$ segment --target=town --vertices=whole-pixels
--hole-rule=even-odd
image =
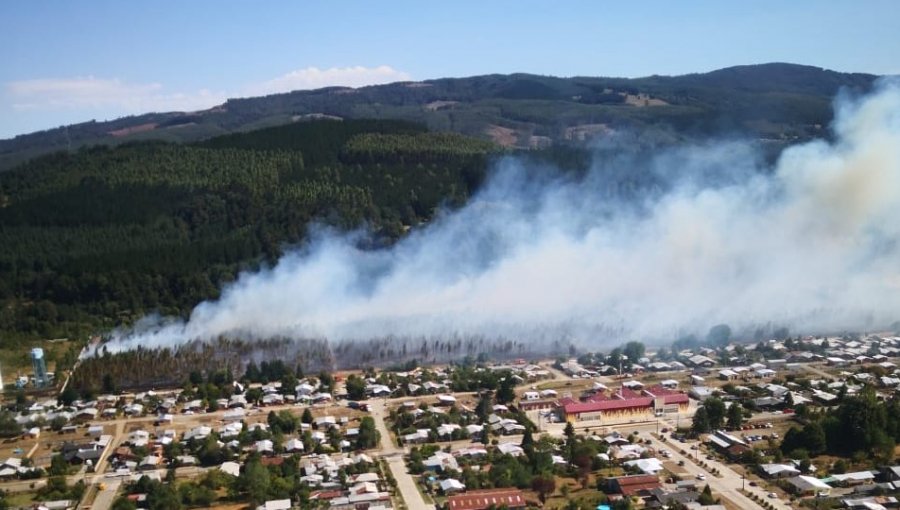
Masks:
[[[0,431],[6,438],[0,452],[0,483],[7,508],[169,509],[173,508],[486,510],[490,508],[619,509],[636,508],[743,509],[834,508],[873,509],[900,507],[900,465],[895,463],[900,403],[894,394],[899,386],[900,337],[890,334],[787,338],[746,344],[734,342],[650,349],[634,341],[606,353],[583,353],[558,359],[491,362],[482,358],[436,366],[304,374],[276,362],[250,363],[239,378],[225,372],[189,374],[182,387],[82,395],[67,389],[47,398],[28,398],[27,387],[51,384],[41,351],[32,353],[34,373],[5,392],[8,406],[0,419]]]

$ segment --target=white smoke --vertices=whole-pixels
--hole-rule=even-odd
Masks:
[[[225,336],[250,337],[310,337],[346,340],[393,336],[493,335],[526,340],[566,334],[585,344],[609,340],[671,338],[683,331],[705,332],[710,326],[724,322],[737,329],[770,323],[790,326],[792,331],[856,330],[886,325],[900,319],[900,88],[885,85],[864,99],[839,101],[830,141],[816,141],[786,149],[773,169],[762,168],[749,143],[712,143],[664,152],[644,162],[655,176],[673,176],[676,184],[635,206],[605,198],[601,192],[610,172],[630,171],[627,165],[603,164],[581,179],[527,170],[514,158],[503,159],[482,191],[460,210],[443,215],[388,249],[369,251],[357,247],[358,235],[319,231],[305,248],[285,256],[271,269],[243,275],[215,301],[199,304],[185,323],[171,323],[122,333],[106,347],[116,350]]]

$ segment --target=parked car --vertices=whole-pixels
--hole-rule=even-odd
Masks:
[[[697,480],[705,480],[706,478],[706,476],[705,475],[701,473],[702,474],[697,474],[696,477]]]
[[[767,497],[774,499],[777,499],[777,494],[773,492],[771,492],[767,494]]]

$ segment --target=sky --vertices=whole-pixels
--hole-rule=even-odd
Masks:
[[[5,0],[0,3],[0,139],[90,119],[103,120],[152,111],[188,111],[211,107],[231,97],[245,97],[335,85],[358,86],[399,81],[518,72],[560,76],[613,76],[632,77],[703,72],[734,65],[787,61],[849,72],[900,74],[899,2],[891,0],[687,1],[598,2],[594,1],[408,1],[380,2],[191,0],[184,1],[69,1]]]

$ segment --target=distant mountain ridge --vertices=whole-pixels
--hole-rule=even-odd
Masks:
[[[232,99],[211,109],[195,112],[150,113],[101,122],[91,121],[0,140],[0,170],[6,170],[39,154],[85,146],[151,139],[190,143],[216,136],[322,117],[399,119],[422,123],[435,131],[450,131],[488,139],[505,146],[527,148],[558,144],[579,144],[620,129],[657,132],[676,139],[720,133],[738,133],[777,143],[788,143],[816,136],[832,117],[831,100],[841,88],[862,92],[871,88],[878,76],[859,73],[842,73],[804,65],[772,63],[731,67],[706,73],[636,78],[571,77],[565,78],[527,74],[491,75],[396,83],[358,88],[333,87],[250,98]]]

